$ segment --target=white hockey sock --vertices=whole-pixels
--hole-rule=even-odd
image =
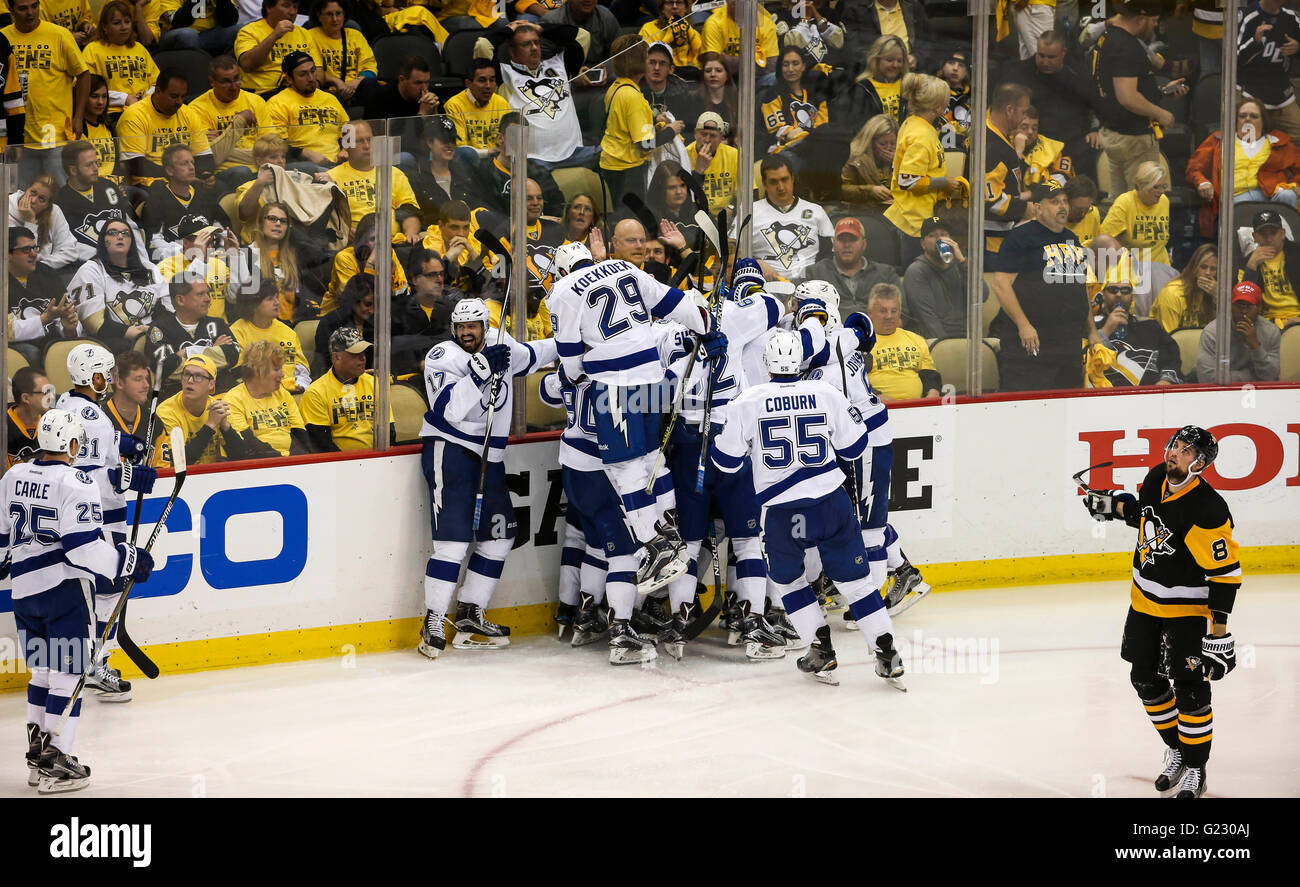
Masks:
[[[459,576],[461,564],[465,561],[470,543],[460,542],[434,541],[434,554],[427,560],[424,584],[426,609],[440,616],[445,616]]]
[[[656,478],[653,494],[655,501],[654,508],[656,519],[661,518],[668,511],[676,508],[675,492],[671,475],[666,464],[660,471]]]
[[[878,593],[882,590],[887,580],[886,553],[884,547],[873,547],[867,549],[867,553],[869,573],[868,580]]]
[[[104,634],[104,629],[120,598],[120,593],[104,594],[93,594],[95,613],[95,639],[102,638]],[[110,653],[118,647],[116,638],[117,626],[115,622],[108,635],[107,642],[102,645],[96,664],[105,661]]]
[[[893,633],[892,622],[877,588],[873,588],[869,579],[857,579],[836,584],[848,600],[850,611],[871,648],[876,650],[875,638],[885,633]]]
[[[46,730],[46,710],[49,686],[49,669],[45,667],[32,667],[27,690],[27,722],[36,724],[41,730]]]
[[[513,546],[513,539],[492,539],[487,541],[479,542],[474,552],[470,557],[464,580],[459,595],[460,602],[477,605],[486,609],[501,575],[505,560]]]
[[[609,572],[606,578],[606,596],[614,618],[621,619],[630,619],[633,612],[636,599],[636,580],[637,558],[629,555],[619,555],[609,558]]]
[[[791,622],[798,632],[802,641],[809,643],[816,641],[816,630],[826,625],[825,619],[817,600],[816,594],[807,583],[800,579],[792,583],[775,585],[776,589],[781,593],[781,600]]]
[[[733,587],[739,600],[748,602],[752,613],[759,614],[764,613],[764,603],[767,575],[760,538],[756,536],[729,540],[736,555],[735,579]]]
[[[822,562],[819,550],[816,546],[805,549],[804,566],[804,575],[809,584],[813,583],[819,576],[822,571]]]
[[[656,536],[654,525],[656,520],[655,497],[645,491],[654,455],[636,457],[627,461],[604,466],[607,475],[619,496],[630,530],[638,542],[645,544]]]
[[[671,610],[675,614],[679,611],[681,604],[692,602],[694,598],[697,581],[700,554],[702,546],[700,541],[686,542],[687,549],[688,567],[687,571],[669,584],[669,599]]]
[[[79,675],[63,672],[49,671],[49,691],[46,699],[45,722],[51,730],[56,726],[79,680]],[[58,736],[51,735],[51,743],[63,753],[72,754],[83,698],[79,697],[73,708],[65,726]]]
[[[892,526],[887,524],[884,535],[884,546],[886,550],[888,569],[893,571],[906,562],[901,550],[901,545],[898,535],[894,530]]]
[[[600,549],[588,545],[585,551],[580,572],[581,590],[591,595],[595,603],[600,604],[605,598],[605,588],[608,565]]]
[[[566,527],[566,531],[561,556],[558,592],[560,603],[575,605],[579,602],[579,593],[581,589],[581,567],[586,548],[585,540],[582,531],[576,525],[569,523]]]

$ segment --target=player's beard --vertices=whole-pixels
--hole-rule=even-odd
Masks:
[[[1179,469],[1173,462],[1166,460],[1167,476],[1169,481],[1175,484],[1180,484],[1187,480],[1188,474],[1185,470]]]

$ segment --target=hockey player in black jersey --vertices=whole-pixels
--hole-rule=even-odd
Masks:
[[[1132,568],[1131,603],[1123,634],[1121,657],[1131,664],[1131,680],[1151,721],[1167,747],[1163,769],[1154,784],[1163,796],[1200,797],[1206,789],[1206,767],[1212,740],[1211,686],[1208,681],[1221,679],[1235,667],[1234,639],[1226,626],[1242,576],[1227,503],[1200,475],[1217,457],[1218,444],[1212,434],[1197,426],[1184,426],[1167,443],[1163,461],[1148,472],[1137,496],[1114,490],[1088,490],[1083,504],[1096,520],[1120,519],[1139,530]]]

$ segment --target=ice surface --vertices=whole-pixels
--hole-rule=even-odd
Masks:
[[[184,675],[134,682],[136,699],[125,705],[86,701],[76,753],[93,768],[92,786],[79,796],[327,796],[331,795],[572,796],[1155,796],[1150,781],[1159,769],[1163,747],[1140,707],[1117,652],[1129,593],[1123,581],[934,594],[898,620],[896,631],[908,670],[906,695],[875,678],[865,640],[833,616],[841,687],[821,685],[796,670],[793,659],[751,665],[714,630],[690,645],[680,664],[662,654],[652,668],[608,666],[604,643],[574,650],[550,637],[520,638],[508,649],[480,652],[448,650],[435,663],[408,651]],[[1210,796],[1300,796],[1300,640],[1300,580],[1288,575],[1248,577],[1231,622],[1241,665],[1214,688],[1215,732],[1208,779]],[[24,693],[10,693],[0,703],[0,796],[35,794],[25,783]]]

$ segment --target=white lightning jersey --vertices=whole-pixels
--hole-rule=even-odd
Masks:
[[[660,382],[665,374],[657,344],[659,333],[654,328],[654,319],[674,320],[696,333],[705,331],[703,312],[679,290],[661,283],[626,261],[611,259],[592,266],[581,267],[555,283],[547,297],[558,353],[570,378],[575,379],[585,375],[606,385],[623,387]]]
[[[714,445],[712,460],[724,472],[737,472],[750,456],[757,501],[765,506],[820,499],[844,484],[845,477],[837,463],[837,456],[852,460],[860,457],[868,445],[869,434],[858,413],[841,393],[823,381],[799,380],[788,382],[770,382],[749,388],[730,404],[726,426]]]
[[[421,427],[420,437],[437,437],[465,448],[477,455],[481,453],[486,431],[492,384],[491,380],[481,389],[468,372],[472,355],[452,339],[435,345],[427,354],[424,363],[426,391],[430,408]],[[511,354],[509,377],[524,376],[556,359],[555,340],[548,339],[519,343],[506,333],[500,341],[509,346]],[[507,377],[499,387],[492,417],[492,436],[488,461],[502,461],[512,419],[512,380]],[[496,329],[489,329],[487,342],[496,342]]]
[[[862,353],[855,350],[859,338],[852,331],[841,328],[829,333],[825,346],[810,363],[814,367],[807,372],[806,378],[823,380],[846,395],[851,403],[859,412],[870,434],[871,447],[892,444],[892,435],[887,408],[870,386],[866,359]],[[842,375],[836,348],[837,343],[844,358],[844,371]],[[847,378],[847,391],[844,383]]]
[[[764,355],[765,347],[772,334],[778,329],[793,330],[800,336],[802,346],[803,364],[807,363],[825,347],[827,334],[821,322],[814,318],[807,318],[798,328],[794,330],[794,316],[788,313],[783,315],[777,325],[762,333],[747,344],[742,353],[742,360],[747,386],[770,381],[770,375],[767,370]]]
[[[558,461],[561,466],[577,471],[603,471],[604,465],[599,450],[595,420],[595,402],[590,381],[585,379],[577,385],[561,386],[559,373],[552,373],[543,377],[539,386],[539,397],[545,403],[554,407],[563,407],[567,414],[567,424],[561,435]]]
[[[85,429],[86,443],[73,462],[73,466],[84,471],[95,480],[103,506],[103,525],[106,533],[125,535],[127,511],[125,494],[116,488],[108,473],[110,469],[121,469],[122,465],[119,446],[119,433],[99,405],[84,395],[73,391],[61,394],[55,407],[73,412],[78,415]]]
[[[103,509],[95,480],[87,473],[61,462],[39,460],[15,465],[4,475],[0,503],[0,544],[4,559],[11,561],[9,572],[13,600],[27,598],[55,588],[67,580],[88,580],[92,589],[100,579],[110,584],[118,577],[119,552],[103,535]]]
[[[774,266],[782,276],[793,280],[802,279],[811,265],[817,261],[821,243],[820,238],[833,238],[834,227],[824,209],[819,205],[800,198],[784,213],[764,199],[754,203],[752,226],[752,256]]]

